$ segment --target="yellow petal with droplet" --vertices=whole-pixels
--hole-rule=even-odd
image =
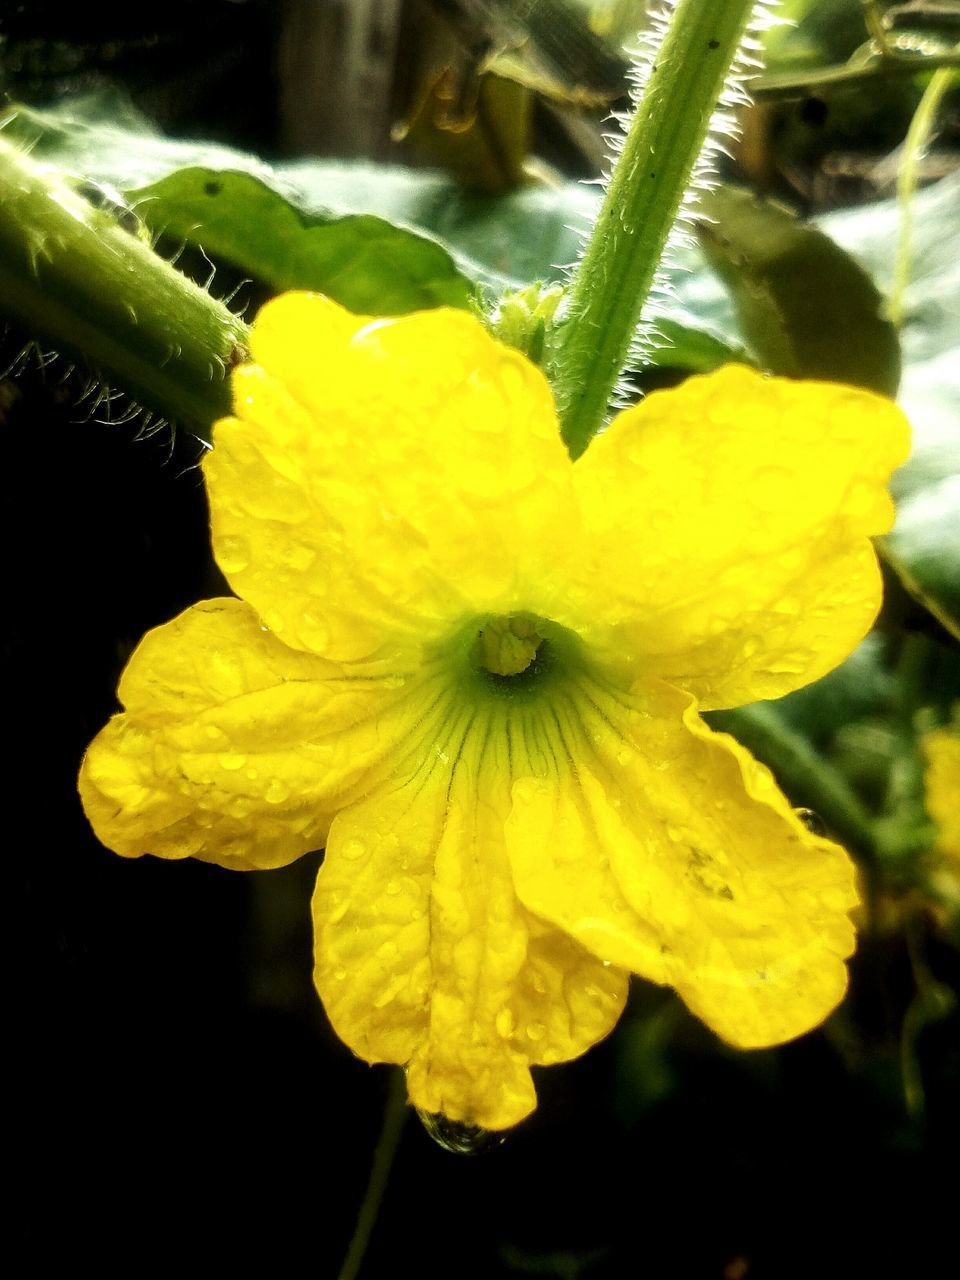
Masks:
[[[146,635],[127,665],[118,690],[127,711],[112,718],[86,751],[79,780],[83,806],[101,842],[124,856],[194,857],[243,870],[280,866],[323,844],[332,815],[343,802],[375,785],[377,769],[416,717],[424,699],[423,688],[398,671],[385,675],[378,669],[347,669],[286,647],[263,627],[251,607],[233,598],[206,601]]]
[[[528,908],[571,935],[599,957],[677,990],[689,1008],[730,1043],[745,1048],[776,1044],[816,1027],[832,1010],[846,991],[845,960],[854,948],[854,935],[848,912],[857,904],[853,864],[840,847],[805,830],[767,771],[730,738],[710,732],[680,692],[656,685],[629,696],[586,685],[560,718],[567,752],[550,777],[517,779],[506,836],[520,898]]]
[[[529,1065],[573,1058],[610,1030],[625,1000],[625,977],[619,970],[605,967],[574,940],[529,914],[517,900],[503,837],[504,808],[509,804],[509,775],[504,754],[507,735],[490,735],[482,722],[466,723],[453,710],[447,734],[401,765],[393,788],[350,807],[334,820],[315,895],[316,983],[335,1030],[361,1058],[405,1064],[411,1102],[423,1111],[493,1131],[518,1123],[536,1105]]]
[[[216,424],[213,450],[205,459],[215,553],[233,589],[256,607],[269,626],[290,646],[338,659],[355,660],[435,639],[464,617],[515,611],[518,602],[538,613],[562,590],[564,549],[574,541],[569,519],[572,468],[558,434],[550,390],[542,373],[518,353],[499,345],[473,316],[445,309],[364,323],[318,295],[287,294],[267,304],[252,327],[253,363],[234,374],[234,417]]]
[[[922,740],[923,751],[928,763],[925,779],[926,807],[936,826],[935,843],[938,850],[952,858],[960,860],[960,733],[955,729],[943,729],[926,734]]]
[[[617,417],[574,466],[575,483],[586,529],[585,585],[570,597],[594,601],[595,622],[586,638],[595,650],[635,664],[636,675],[658,675],[693,692],[707,709],[779,696],[822,676],[847,656],[873,623],[881,601],[881,578],[869,537],[889,530],[894,510],[885,486],[892,470],[907,458],[910,431],[902,412],[889,400],[851,387],[764,377],[744,367],[730,366],[649,397]]]

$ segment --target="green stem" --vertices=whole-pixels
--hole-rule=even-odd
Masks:
[[[749,79],[745,84],[752,98],[758,102],[773,98],[799,98],[821,89],[851,88],[879,80],[912,76],[941,69],[960,67],[960,54],[953,52],[941,54],[899,54],[887,57],[879,53],[863,63],[848,63],[803,71],[790,71],[760,75]]]
[[[843,777],[825,763],[809,742],[796,732],[769,706],[755,704],[734,710],[709,713],[706,717],[714,728],[731,733],[773,771],[783,789],[794,802],[808,806],[818,813],[830,831],[852,849],[872,859],[876,857],[876,840],[869,815]]]
[[[931,78],[910,123],[903,146],[903,157],[897,176],[897,193],[900,210],[900,226],[895,261],[893,284],[887,308],[889,318],[898,328],[904,320],[904,296],[909,280],[911,262],[912,202],[917,183],[920,162],[933,133],[942,99],[954,83],[960,82],[960,71],[941,67]]]
[[[384,1111],[382,1127],[374,1152],[367,1187],[358,1214],[353,1236],[337,1280],[354,1280],[359,1273],[372,1235],[409,1111],[404,1074],[398,1069],[393,1071]]]
[[[708,129],[755,0],[678,0],[617,162],[583,256],[572,277],[563,316],[554,334],[550,368],[565,440],[573,458],[579,456],[602,424],[615,386],[624,367],[637,324]]]
[[[231,409],[227,371],[246,344],[247,327],[223,305],[171,267],[135,235],[122,228],[107,211],[94,208],[61,179],[0,138],[0,311],[30,333],[93,366],[96,372],[151,409],[190,427],[208,440],[211,423]]]
[[[886,56],[894,52],[877,0],[861,0],[864,21],[869,35],[877,46]]]

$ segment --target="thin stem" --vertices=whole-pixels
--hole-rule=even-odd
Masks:
[[[904,317],[904,299],[911,269],[912,202],[918,179],[920,162],[933,134],[940,105],[944,96],[955,83],[960,83],[960,71],[943,68],[934,73],[923,94],[909,126],[903,146],[903,156],[897,176],[897,194],[900,211],[900,222],[892,288],[887,307],[888,317],[898,328],[902,325]]]
[[[107,211],[94,208],[61,179],[0,138],[0,308],[28,332],[93,366],[96,372],[150,408],[191,428],[208,439],[211,423],[231,410],[227,371],[246,345],[247,327],[224,306],[169,265],[135,235],[122,228]]]
[[[952,52],[941,54],[927,54],[909,55],[900,53],[888,57],[878,53],[863,63],[847,63],[804,71],[790,71],[760,75],[750,78],[745,85],[753,100],[760,101],[775,98],[800,98],[818,90],[851,87],[889,78],[909,77],[940,69],[960,67],[960,54]]]
[[[564,438],[573,457],[579,456],[602,424],[614,389],[625,364],[638,322],[707,133],[709,122],[738,48],[755,0],[678,0],[628,132],[583,256],[572,277],[564,313],[553,336],[550,373],[558,403]]]
[[[354,1232],[339,1274],[339,1280],[354,1280],[361,1268],[377,1219],[409,1110],[403,1072],[398,1069],[393,1071],[385,1106],[382,1127],[374,1152],[367,1187],[358,1214]]]
[[[864,21],[871,38],[882,52],[886,55],[891,55],[894,51],[889,38],[877,0],[861,0]]]

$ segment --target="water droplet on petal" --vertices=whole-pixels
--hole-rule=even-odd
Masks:
[[[285,548],[283,558],[288,566],[298,572],[304,572],[316,561],[316,551],[307,544],[298,542],[288,542]]]
[[[354,838],[346,839],[341,847],[341,853],[345,858],[353,860],[358,859],[363,856],[366,851],[366,847],[361,840]]]
[[[228,752],[221,754],[218,758],[219,762],[222,768],[229,771],[237,770],[241,768],[246,764],[247,756],[241,753]]]
[[[237,536],[224,536],[217,541],[215,549],[217,561],[222,571],[228,575],[241,572],[249,566],[249,550],[245,539]]]
[[[812,809],[800,807],[794,810],[796,816],[811,834],[820,837],[826,837],[828,833],[826,825],[820,815]]]
[[[285,624],[283,614],[275,610],[267,610],[262,613],[262,619],[267,629],[278,634],[283,631]]]
[[[401,887],[400,883],[394,879],[387,882],[385,889],[385,893],[390,896],[395,896],[400,893]]]
[[[529,1039],[533,1041],[537,1041],[542,1039],[546,1033],[546,1028],[543,1023],[535,1022],[528,1025],[526,1029],[526,1034]]]
[[[504,1007],[497,1014],[495,1020],[496,1029],[499,1035],[505,1039],[510,1037],[513,1032],[515,1023],[513,1012],[510,1008]]]
[[[329,628],[324,617],[318,612],[308,608],[299,617],[297,623],[298,634],[301,642],[316,652],[322,652],[328,647],[330,635]]]
[[[453,1120],[441,1114],[430,1113],[417,1108],[417,1114],[428,1135],[443,1149],[456,1154],[479,1154],[491,1151],[503,1144],[507,1135],[505,1131],[489,1131],[477,1126]]]
[[[290,791],[288,786],[280,779],[273,779],[269,784],[264,794],[267,802],[271,804],[281,804],[289,797]]]

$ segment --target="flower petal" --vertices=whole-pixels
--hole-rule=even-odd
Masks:
[[[252,329],[251,348],[255,362],[234,374],[235,417],[219,422],[204,468],[210,493],[215,554],[233,587],[287,644],[340,660],[365,659],[391,643],[418,645],[449,629],[452,619],[521,607],[535,612],[571,532],[569,518],[572,469],[557,430],[551,394],[543,375],[521,355],[496,343],[477,320],[462,312],[441,309],[385,321],[364,322],[317,295],[289,294],[267,303]]]
[[[926,734],[922,740],[922,748],[928,764],[924,779],[926,807],[936,826],[935,846],[941,853],[960,861],[960,734],[954,729],[939,729]]]
[[[392,785],[338,815],[333,824],[314,900],[316,936],[316,984],[337,1034],[362,1058],[407,1065],[410,1100],[422,1110],[491,1130],[515,1125],[536,1106],[529,1065],[574,1058],[611,1029],[623,1006],[627,981],[620,971],[605,967],[574,941],[529,915],[516,899],[503,838],[503,818],[510,796],[503,741],[492,745],[493,756],[481,761],[483,732],[451,723],[446,736],[407,762]]]
[[[242,870],[280,866],[323,844],[332,813],[367,784],[395,742],[402,739],[424,696],[422,685],[372,669],[351,671],[287,648],[261,626],[252,608],[234,598],[204,601],[143,638],[123,674],[118,694],[128,710],[113,717],[87,750],[80,773],[80,798],[102,843],[126,857],[149,853],[168,858],[195,857]]]
[[[818,1025],[842,998],[846,985],[845,959],[853,949],[854,936],[847,912],[857,904],[852,863],[839,846],[806,832],[766,770],[728,736],[712,733],[699,719],[687,696],[664,685],[627,696],[585,686],[560,720],[568,756],[550,777],[519,779],[515,785],[506,836],[520,899],[529,909],[563,929],[598,956],[658,983],[673,985],[691,1010],[737,1047],[757,1047],[786,1041]]]
[[[575,465],[575,483],[589,537],[584,593],[595,602],[594,642],[635,658],[637,672],[662,677],[693,692],[707,709],[779,696],[821,676],[840,662],[869,629],[881,602],[881,578],[868,537],[888,530],[894,510],[884,487],[891,472],[908,455],[909,429],[900,409],[881,397],[845,386],[763,377],[744,367],[730,366],[710,375],[691,378],[676,390],[655,393],[622,414]]]

